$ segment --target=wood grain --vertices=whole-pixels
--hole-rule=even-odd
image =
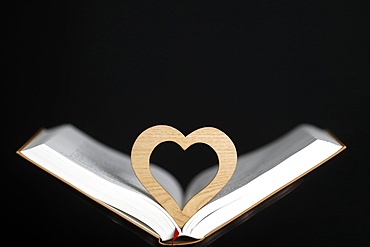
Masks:
[[[131,159],[132,167],[137,177],[142,184],[157,201],[173,218],[180,228],[202,207],[212,199],[226,184],[229,181],[235,170],[237,162],[237,154],[236,149],[232,141],[225,133],[214,127],[204,127],[196,130],[186,136],[173,127],[165,125],[156,125],[145,130],[138,136],[133,145],[131,153]],[[174,142],[181,146],[185,150],[190,146],[196,143],[203,143],[209,145],[216,153],[219,161],[219,165],[217,173],[211,182],[197,194],[192,197],[186,204],[182,210],[172,197],[157,181],[153,176],[150,170],[150,157],[156,146],[164,142]]]

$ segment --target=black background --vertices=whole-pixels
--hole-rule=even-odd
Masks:
[[[301,123],[311,123],[334,132],[347,147],[345,151],[308,175],[297,189],[279,201],[213,242],[211,246],[223,246],[230,243],[234,246],[369,246],[369,136],[369,21],[367,7],[359,1],[67,1],[51,1],[42,3],[30,2],[14,2],[10,11],[3,15],[4,24],[10,24],[2,38],[10,44],[3,47],[11,69],[4,65],[4,74],[10,73],[2,99],[7,118],[2,121],[12,126],[5,131],[11,131],[13,144],[7,150],[10,161],[3,162],[2,188],[2,200],[6,238],[40,245],[61,244],[84,244],[150,246],[141,237],[122,227],[78,197],[66,185],[20,157],[14,153],[39,127],[50,127],[63,123],[71,123],[102,142],[128,154],[137,135],[150,126],[158,124],[172,125],[185,134],[204,126],[214,126],[226,132],[234,142],[240,155],[272,140]],[[154,161],[170,170],[185,185],[194,174],[215,163],[216,158],[211,151],[199,145],[184,153],[170,144],[161,146],[153,156]]]

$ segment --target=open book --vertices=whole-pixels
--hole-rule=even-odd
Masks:
[[[176,230],[180,236],[190,237],[194,242],[202,240],[284,188],[336,155],[346,148],[340,141],[329,132],[308,124],[299,125],[287,133],[265,145],[245,154],[239,155],[236,169],[231,179],[217,195],[199,210],[180,228],[168,213],[147,191],[138,180],[131,166],[130,156],[101,143],[70,124],[64,124],[48,129],[41,129],[16,152],[18,154],[74,188],[85,195],[156,237],[163,243],[172,239]],[[173,175],[155,164],[151,164],[150,168],[154,177],[173,198],[181,208],[194,195],[207,185],[215,175],[218,168],[217,164],[203,171],[194,177],[185,191]]]

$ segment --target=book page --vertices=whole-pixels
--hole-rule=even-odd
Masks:
[[[211,201],[212,202],[242,187],[254,179],[277,165],[312,142],[314,138],[311,132],[320,133],[322,138],[329,136],[328,133],[308,125],[301,125],[292,130],[288,133],[273,141],[253,151],[238,157],[237,167],[231,179],[225,186]],[[189,200],[193,195],[197,193],[208,184],[217,172],[218,166],[214,166],[204,171],[193,179],[186,191],[185,200]]]
[[[115,184],[140,193],[152,198],[152,197],[142,185],[136,176],[132,168],[129,156],[105,145],[97,141],[74,127],[70,125],[65,125],[46,142],[47,145],[72,161],[99,176]],[[181,185],[178,182],[173,176],[163,169],[151,163],[151,171],[153,175],[164,188],[174,197],[175,201],[181,205],[183,198]]]
[[[230,193],[225,196],[206,205],[195,214],[188,222],[186,228],[186,232],[197,238],[202,237],[216,229],[227,222],[239,216],[274,194],[319,166],[346,148],[339,143],[318,139],[314,137],[305,147],[299,150],[272,168],[254,179],[244,186]]]

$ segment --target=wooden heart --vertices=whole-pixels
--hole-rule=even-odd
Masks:
[[[214,197],[226,184],[230,179],[235,171],[237,160],[237,155],[235,147],[230,138],[224,132],[212,127],[206,127],[198,129],[186,136],[173,127],[165,125],[159,125],[148,128],[138,136],[133,145],[131,153],[131,159],[132,167],[137,177],[142,184],[157,201],[173,218],[180,228],[202,207]],[[169,141],[177,143],[185,150],[190,146],[196,143],[203,143],[208,145],[216,152],[219,162],[218,170],[212,181],[198,193],[191,198],[181,211],[178,205],[172,197],[156,180],[153,176],[150,170],[150,155],[158,144]]]

